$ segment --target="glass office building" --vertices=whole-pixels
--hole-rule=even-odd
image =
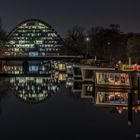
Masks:
[[[30,19],[32,20],[27,20],[21,23],[14,28],[11,32],[8,37],[8,40],[5,46],[6,46],[5,50],[4,51],[4,55],[9,56],[27,56],[31,57],[42,56],[59,55],[59,51],[61,47],[62,41],[61,37],[60,37],[54,29],[48,24],[42,21],[34,19]]]
[[[54,76],[55,72],[54,71],[54,61],[52,60],[40,59],[40,57],[48,56],[58,56],[59,54],[60,49],[62,45],[62,40],[61,38],[53,28],[48,24],[42,21],[34,19],[30,19],[23,22],[16,26],[10,33],[8,37],[8,40],[5,45],[5,49],[3,51],[3,55],[6,57],[20,57],[25,57],[25,61],[24,59],[18,60],[12,60],[8,61],[4,60],[2,63],[2,69],[3,73],[14,74],[16,75],[12,77],[10,77],[10,84],[11,88],[14,92],[15,95],[24,101],[32,103],[37,103],[51,96],[55,93],[57,93],[59,89],[58,84]],[[34,61],[26,59],[26,57],[38,57],[38,59]],[[45,74],[42,76],[41,78],[41,74]]]

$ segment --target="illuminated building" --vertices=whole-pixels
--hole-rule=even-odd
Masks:
[[[73,81],[73,65],[75,64],[71,63],[67,63],[66,66],[67,79],[66,82],[66,87],[72,87]]]
[[[60,49],[62,45],[62,40],[61,38],[53,28],[48,24],[42,21],[35,19],[29,19],[31,20],[27,20],[17,25],[10,33],[8,37],[8,41],[6,42],[4,51],[3,55],[12,57],[13,56],[35,57],[51,56],[58,56],[59,54]],[[38,61],[34,62],[27,62],[29,66],[28,67],[26,71],[30,72],[31,73],[39,73],[41,74],[46,73],[44,74],[49,73],[51,62],[49,61]],[[2,71],[8,73],[22,74],[24,72],[23,65],[24,62],[19,62],[15,61],[17,62],[3,62],[3,64]]]
[[[127,105],[128,97],[128,92],[130,92],[131,84],[130,76],[129,73],[123,72],[116,72],[114,68],[99,68],[91,66],[83,65],[76,65],[73,67],[73,71],[74,75],[73,74],[74,79],[72,87],[72,90],[75,95],[77,95],[82,98],[88,98],[95,102],[96,105]]]
[[[70,86],[72,84],[71,79],[73,76],[73,72],[72,74],[73,70],[73,63],[61,61],[54,61],[55,76],[56,79],[63,82],[66,82],[66,86]]]
[[[17,75],[15,77],[11,77],[10,80],[11,88],[14,92],[16,96],[25,101],[28,102],[34,103],[39,102],[49,97],[55,93],[59,90],[57,82],[54,77],[55,72],[54,71],[54,64],[53,60],[40,60],[38,59],[34,61],[30,60],[26,60],[26,58],[36,57],[36,58],[40,57],[51,56],[59,56],[59,52],[62,45],[62,40],[61,38],[55,30],[48,24],[42,21],[34,19],[30,19],[23,22],[17,25],[10,33],[8,37],[8,41],[5,43],[5,47],[3,52],[3,56],[10,57],[25,57],[25,61],[24,59],[16,61],[14,60],[6,61],[2,61],[2,72],[4,73],[13,74]],[[36,77],[28,76],[28,74],[36,74],[41,75],[39,74],[43,74],[46,76],[40,77],[42,76]],[[20,77],[19,74],[24,75],[23,77]]]
[[[109,71],[96,71],[95,74],[95,83],[96,89],[95,100],[96,104],[105,105],[119,105],[126,106],[128,103],[128,93],[129,93],[131,88],[130,75],[131,74],[123,72]]]
[[[73,81],[72,88],[72,92],[74,96],[81,96],[82,91],[83,79],[82,74],[82,70],[81,66],[77,65],[75,66],[73,66]]]
[[[42,21],[34,19],[30,19],[32,20],[27,20],[17,25],[11,32],[8,37],[8,41],[7,41],[4,55],[13,56],[27,56],[31,57],[38,56],[59,55],[59,51],[61,46],[62,46],[62,40],[61,38],[53,28],[48,24]]]

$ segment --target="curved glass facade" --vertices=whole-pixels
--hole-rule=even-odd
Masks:
[[[3,73],[14,74],[15,74],[15,77],[10,77],[10,86],[13,91],[15,95],[24,101],[32,103],[37,103],[42,101],[50,97],[55,93],[57,93],[59,89],[58,82],[55,78],[54,74],[55,76],[54,62],[53,60],[39,59],[38,59],[34,61],[26,59],[25,60],[21,60],[15,61],[16,60],[7,61],[3,61],[2,64],[2,69]],[[61,38],[53,28],[48,24],[42,21],[34,19],[30,19],[23,22],[16,26],[11,32],[8,37],[8,40],[5,45],[5,50],[4,48],[3,54],[4,56],[17,57],[34,57],[53,56],[57,56],[59,55],[59,51],[62,45],[62,40]]]
[[[42,56],[59,55],[59,51],[61,46],[62,40],[61,38],[53,28],[48,24],[42,21],[34,19],[30,19],[32,20],[27,20],[16,26],[9,35],[8,40],[8,41],[6,44],[6,50],[4,51],[4,55],[9,56],[27,56],[31,57]]]

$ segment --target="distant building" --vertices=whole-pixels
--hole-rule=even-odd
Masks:
[[[9,56],[27,56],[31,57],[42,56],[46,56],[59,55],[59,52],[62,45],[62,40],[61,38],[55,30],[48,24],[40,20],[34,19],[29,19],[31,20],[27,20],[17,25],[9,34],[7,43],[5,45],[6,49],[5,50],[4,55]]]
[[[30,60],[26,59],[18,60],[13,60],[11,59],[10,61],[4,60],[1,61],[0,70],[2,73],[9,74],[14,74],[15,76],[9,78],[11,88],[14,92],[15,95],[24,101],[32,103],[35,103],[40,102],[47,98],[51,96],[58,91],[58,86],[57,82],[54,78],[54,66],[53,61],[44,59],[43,60],[39,59],[35,61]],[[48,56],[49,57],[54,56],[59,56],[60,49],[62,45],[62,40],[61,38],[55,30],[48,24],[40,20],[35,19],[31,19],[23,22],[19,24],[12,30],[8,36],[8,40],[2,45],[0,41],[0,46],[2,46],[1,52],[1,56],[3,55],[5,58],[9,56],[12,58],[14,57],[21,58],[33,57],[40,58],[44,56]]]

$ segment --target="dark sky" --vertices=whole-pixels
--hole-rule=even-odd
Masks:
[[[8,31],[9,31],[16,26],[15,25],[26,19],[31,18],[38,18],[45,21],[51,25],[58,31],[60,35],[64,35],[68,29],[72,27],[74,25],[79,25],[88,28],[99,25],[100,26],[107,26],[112,23],[115,23],[120,24],[121,28],[122,31],[129,32],[140,32],[140,0],[0,0],[0,15],[3,21],[4,28]]]

